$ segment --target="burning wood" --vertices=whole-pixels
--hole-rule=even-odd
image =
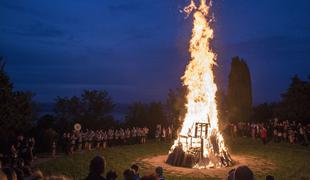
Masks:
[[[167,161],[170,165],[189,167],[204,168],[228,166],[232,165],[232,160],[225,145],[223,137],[219,131],[217,106],[215,98],[217,87],[214,81],[213,67],[216,63],[216,54],[210,49],[210,42],[213,38],[213,30],[210,26],[210,22],[213,18],[207,18],[209,15],[209,10],[211,3],[207,4],[205,0],[200,0],[200,4],[198,8],[193,0],[192,0],[189,6],[184,8],[184,11],[189,14],[194,10],[194,23],[189,51],[191,55],[191,59],[182,78],[184,85],[188,87],[187,102],[186,107],[187,111],[181,130],[170,151]]]

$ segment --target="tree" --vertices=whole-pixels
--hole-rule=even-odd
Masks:
[[[276,106],[276,104],[274,103],[265,103],[258,105],[253,108],[252,117],[251,115],[251,120],[257,122],[266,122],[270,119],[274,118],[274,110]]]
[[[39,119],[37,123],[37,128],[40,129],[46,129],[53,128],[51,129],[55,128],[55,123],[56,121],[54,116],[52,115],[47,114],[43,116],[39,118]]]
[[[167,126],[168,124],[166,120],[166,114],[165,114],[163,106],[161,102],[151,102],[148,107],[148,113],[147,124],[153,128],[153,127],[155,128],[157,124],[161,124],[162,125]]]
[[[82,93],[81,98],[81,104],[83,115],[87,117],[94,118],[99,118],[111,113],[115,105],[114,105],[110,96],[109,96],[107,91],[90,90],[86,90]]]
[[[147,105],[141,102],[134,102],[129,106],[127,114],[126,113],[124,124],[128,126],[143,126],[147,125],[147,120],[148,116],[147,107],[148,109]]]
[[[58,120],[60,125],[65,127],[71,129],[75,122],[81,123],[83,128],[89,128],[94,129],[103,128],[109,125],[115,125],[114,120],[111,114],[114,107],[113,101],[106,91],[92,90],[85,90],[80,97],[76,96],[70,97],[71,98],[65,97],[57,97],[54,110],[56,117]]]
[[[292,79],[292,81],[289,87],[285,93],[281,94],[282,99],[281,100],[277,108],[275,113],[277,117],[278,117],[285,120],[291,120],[302,121],[306,122],[307,120],[309,123],[310,115],[310,82],[301,80],[296,74]]]
[[[0,57],[0,92],[3,93],[11,93],[13,88],[13,83],[10,82],[10,79],[8,75],[6,74],[5,69],[5,64],[4,59],[1,55]]]
[[[0,59],[0,131],[5,134],[7,131],[20,132],[24,132],[30,129],[35,116],[34,105],[32,100],[33,94],[29,92],[19,91],[13,91],[13,84],[10,80],[9,76],[5,73],[5,64],[2,57]]]
[[[129,106],[129,110],[126,115],[124,124],[127,126],[135,126],[140,127],[147,126],[150,130],[150,134],[152,137],[155,133],[156,125],[160,124],[164,126],[168,125],[165,111],[161,102],[152,102],[148,104],[145,104],[140,102],[136,102]]]
[[[248,121],[251,113],[252,105],[252,92],[250,72],[246,62],[238,57],[234,57],[232,60],[231,65],[231,70],[229,76],[229,81],[227,95],[227,102],[229,118],[232,121]]]
[[[186,106],[185,108],[186,102],[186,88],[184,87],[182,88],[178,88],[174,90],[169,90],[166,101],[166,112],[167,122],[169,125],[173,125],[174,130],[175,129],[179,129],[183,122],[186,112]]]
[[[219,125],[220,129],[225,129],[225,127],[229,124],[227,116],[228,116],[227,103],[227,98],[224,92],[219,90],[216,93],[216,100],[218,112]]]

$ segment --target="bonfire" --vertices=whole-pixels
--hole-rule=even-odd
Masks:
[[[167,163],[172,165],[179,166],[199,168],[214,168],[232,165],[232,160],[225,145],[224,139],[219,129],[218,111],[217,110],[216,98],[217,86],[214,80],[214,75],[213,68],[216,64],[216,55],[210,47],[210,42],[213,38],[214,32],[210,24],[212,20],[210,13],[211,1],[207,3],[206,0],[200,0],[198,7],[194,0],[192,0],[189,6],[185,7],[184,10],[188,15],[193,12],[193,27],[189,50],[191,57],[190,61],[186,68],[185,74],[182,78],[184,84],[188,90],[186,97],[187,102],[186,105],[186,114],[178,136],[170,150]]]

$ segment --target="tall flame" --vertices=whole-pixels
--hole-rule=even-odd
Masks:
[[[188,14],[194,11],[193,18],[194,18],[189,50],[191,57],[189,64],[187,65],[185,73],[182,79],[188,90],[186,97],[187,101],[186,108],[187,110],[181,130],[178,137],[175,141],[170,152],[172,152],[175,147],[181,144],[184,151],[186,152],[193,148],[201,146],[199,138],[193,138],[191,143],[188,142],[188,137],[195,137],[194,127],[196,123],[204,123],[208,124],[207,132],[203,142],[203,147],[205,150],[203,153],[203,157],[209,159],[208,166],[222,166],[221,162],[217,160],[220,157],[226,155],[227,151],[222,134],[219,132],[218,121],[218,114],[216,100],[216,95],[217,87],[214,80],[213,66],[216,64],[216,54],[211,50],[210,43],[214,36],[214,32],[210,25],[211,18],[207,18],[211,4],[211,0],[208,5],[205,0],[200,0],[200,4],[198,8],[193,0],[191,0],[191,4],[183,9]],[[211,140],[215,137],[215,141]]]

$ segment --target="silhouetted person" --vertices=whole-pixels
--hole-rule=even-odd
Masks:
[[[159,178],[159,180],[164,180],[163,172],[163,168],[159,166],[159,167],[156,168],[155,171],[157,178]]]
[[[24,178],[28,178],[32,175],[32,171],[30,167],[31,166],[24,166],[22,169],[24,174]]]
[[[228,175],[227,180],[234,180],[234,177],[235,169],[231,169],[228,173]]]
[[[234,175],[234,180],[253,180],[255,179],[254,176],[253,172],[246,166],[240,166],[235,170]]]
[[[123,172],[124,180],[135,180],[134,172],[132,170],[128,169],[127,169]]]
[[[111,170],[107,173],[106,178],[108,180],[116,180],[117,176],[116,172],[113,170]]]
[[[264,145],[266,144],[267,138],[267,130],[264,126],[261,131],[261,138]]]
[[[137,164],[133,164],[131,167],[132,171],[133,169],[134,174],[134,178],[135,180],[139,180],[140,179],[139,172],[139,168]]]
[[[100,156],[97,156],[93,158],[90,163],[89,168],[89,173],[87,177],[86,176],[85,180],[105,180],[105,178],[100,175],[104,172],[105,166],[105,162],[104,158]]]

